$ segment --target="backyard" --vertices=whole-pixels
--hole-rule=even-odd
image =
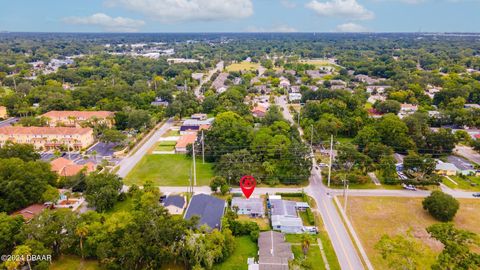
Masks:
[[[54,261],[52,263],[49,268],[51,270],[98,270],[103,269],[103,268],[99,266],[98,262],[95,260],[83,260],[79,257],[75,256],[68,255],[70,256],[62,256]]]
[[[388,269],[386,263],[374,248],[375,245],[384,234],[393,235],[404,234],[409,230],[414,237],[433,250],[423,258],[422,264],[427,270],[435,259],[435,255],[441,250],[441,244],[435,240],[431,239],[426,231],[426,227],[438,222],[421,207],[422,198],[377,197],[349,197],[347,214],[367,253],[369,258],[376,269]],[[455,225],[460,228],[469,230],[480,234],[480,217],[477,212],[480,206],[480,200],[470,199],[460,199],[461,206],[454,220]]]
[[[256,243],[251,240],[250,236],[241,236],[235,238],[236,242],[235,249],[233,253],[227,259],[227,260],[219,264],[214,265],[213,269],[218,270],[244,270],[248,269],[247,260],[250,257],[256,257],[258,248]]]
[[[189,178],[193,163],[192,158],[187,157],[186,155],[176,154],[156,155],[145,155],[142,159],[127,176],[124,181],[125,185],[130,185],[134,184],[139,185],[143,185],[147,180],[151,180],[155,185],[162,186],[189,186]],[[202,164],[202,160],[197,159],[196,163],[197,181],[197,186],[201,186],[208,185],[211,179],[214,175],[211,163]]]

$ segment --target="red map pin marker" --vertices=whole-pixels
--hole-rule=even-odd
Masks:
[[[248,176],[243,176],[240,180],[240,186],[242,190],[243,193],[247,199],[250,197],[254,190],[256,185],[256,181],[254,177],[252,176],[246,175]]]

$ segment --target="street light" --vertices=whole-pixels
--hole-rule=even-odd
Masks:
[[[344,211],[346,215],[347,209],[348,194],[349,182],[349,181],[345,179],[343,180],[344,188],[343,194],[344,198]]]

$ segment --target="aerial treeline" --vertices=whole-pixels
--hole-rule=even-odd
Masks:
[[[211,231],[201,227],[197,229],[198,219],[193,218],[189,221],[170,215],[166,209],[159,205],[158,200],[160,195],[156,188],[140,190],[135,188],[127,195],[133,202],[133,209],[109,214],[101,214],[94,211],[89,211],[80,215],[68,209],[46,210],[28,223],[24,223],[20,216],[10,216],[0,213],[0,223],[2,227],[0,234],[0,249],[3,254],[28,254],[51,255],[54,259],[64,255],[76,255],[86,259],[97,259],[100,264],[109,269],[159,269],[163,266],[175,264],[183,266],[189,269],[211,269],[213,265],[222,261],[229,257],[235,249],[235,241],[231,231],[228,226],[221,231],[215,230]],[[31,269],[49,269],[48,261],[30,261]],[[24,262],[18,261],[16,267],[21,267]]]
[[[237,184],[241,177],[245,175],[253,175],[259,183],[274,184],[282,183],[287,184],[297,184],[307,181],[310,175],[311,163],[309,150],[301,141],[297,130],[289,125],[282,117],[279,109],[273,105],[259,128],[254,128],[253,123],[234,112],[225,112],[217,115],[211,129],[205,132],[205,157],[207,161],[215,162],[215,170],[218,175],[224,177],[228,184]],[[196,147],[197,155],[201,153],[200,145]]]

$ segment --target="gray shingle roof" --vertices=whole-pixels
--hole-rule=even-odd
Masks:
[[[472,163],[471,163],[467,160],[463,158],[455,156],[448,156],[447,158],[448,162],[453,164],[454,165],[460,170],[474,170],[474,167]]]
[[[249,209],[251,213],[261,214],[263,215],[265,211],[264,212],[264,208],[263,199],[259,198],[251,198],[247,199],[236,197],[235,196],[232,200],[232,207],[237,206],[240,210],[245,209]]]
[[[266,232],[261,232],[259,236],[258,242],[259,250],[259,268],[262,270],[279,270],[288,269],[288,261],[294,258],[293,254],[291,250],[291,245],[284,240],[284,236],[282,233],[271,231]]]
[[[190,202],[185,215],[184,218],[188,220],[193,216],[199,216],[200,220],[198,226],[207,225],[212,229],[216,228],[221,229],[221,219],[224,215],[225,201],[209,195],[203,194],[198,194],[193,196]]]
[[[177,206],[175,207],[183,208],[184,204],[185,204],[185,200],[183,196],[177,195],[171,195],[173,196],[169,196],[165,199],[164,204],[165,207],[172,205]]]
[[[294,201],[280,200],[276,199],[272,199],[270,200],[271,208],[271,214],[274,215],[297,217],[296,206],[296,202]]]

